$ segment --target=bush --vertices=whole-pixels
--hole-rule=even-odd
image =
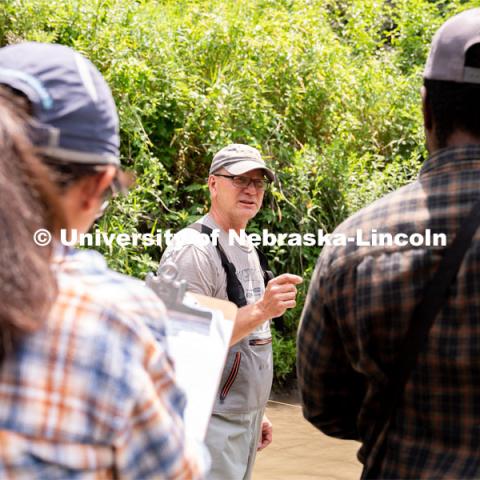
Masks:
[[[264,208],[251,225],[252,232],[266,227],[273,232],[315,232],[320,228],[328,232],[350,214],[376,198],[414,179],[425,154],[419,97],[421,73],[433,32],[452,13],[474,6],[474,2],[411,0],[353,0],[345,3],[338,0],[245,0],[241,2],[221,1],[125,0],[4,0],[0,6],[0,45],[26,40],[64,43],[82,52],[95,63],[110,83],[121,115],[122,162],[137,174],[138,184],[128,197],[117,199],[97,227],[102,230],[145,233],[169,229],[176,231],[208,211],[208,193],[204,181],[213,153],[229,142],[244,142],[260,148],[278,173],[280,183],[266,195]],[[296,309],[287,313],[284,326],[275,333],[275,353],[278,381],[287,378],[294,366],[294,338],[308,282],[320,248],[276,246],[267,252],[277,273],[289,271],[305,277]],[[140,277],[156,268],[162,252],[160,246],[103,249],[112,268]]]

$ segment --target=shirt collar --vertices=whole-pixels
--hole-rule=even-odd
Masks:
[[[475,145],[465,145],[457,147],[450,147],[438,150],[425,161],[420,171],[420,176],[428,175],[451,169],[456,169],[468,167],[472,167],[476,169],[480,169],[480,145]]]
[[[79,250],[69,246],[64,245],[58,241],[54,241],[51,264],[55,271],[59,269],[64,270],[76,270],[86,272],[97,272],[107,270],[107,265],[103,256],[98,251],[83,249]]]
[[[214,229],[218,229],[223,240],[228,243],[230,242],[229,232],[224,231],[215,221],[210,213],[209,213],[202,218],[206,220],[204,223]],[[247,235],[244,241],[239,242],[235,237],[234,244],[242,249],[248,252],[252,251],[254,247]],[[243,241],[243,237],[241,237]]]

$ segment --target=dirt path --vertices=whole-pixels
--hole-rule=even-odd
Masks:
[[[267,449],[258,453],[253,476],[253,480],[304,480],[317,479],[352,480],[360,478],[361,466],[356,457],[356,452],[359,447],[359,442],[338,440],[324,435],[303,419],[300,406],[269,401],[267,408],[267,414],[273,424],[273,442]]]

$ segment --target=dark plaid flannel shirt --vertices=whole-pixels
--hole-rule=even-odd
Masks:
[[[345,246],[324,246],[311,283],[298,334],[298,375],[305,417],[320,430],[331,436],[362,441],[367,438],[378,410],[377,388],[384,383],[406,330],[414,307],[421,297],[425,284],[432,276],[443,254],[444,247],[357,246],[349,243]],[[466,254],[455,284],[451,286],[448,301],[434,323],[425,349],[421,354],[387,434],[386,451],[381,467],[381,478],[480,478],[480,229]],[[480,197],[480,146],[466,146],[440,150],[425,162],[417,181],[381,199],[354,215],[337,228],[336,232],[352,236],[360,229],[367,240],[372,229],[382,232],[422,233],[429,228],[432,233],[446,233],[450,245],[462,220],[467,216],[474,201]],[[359,452],[359,460],[366,461],[363,457],[364,445]]]

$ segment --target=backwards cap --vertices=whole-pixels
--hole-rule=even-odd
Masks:
[[[480,8],[465,11],[452,17],[442,25],[433,38],[430,52],[423,75],[425,79],[463,83],[467,83],[480,84],[480,69],[467,66],[465,66],[465,60],[466,54],[469,48],[476,44],[480,44]]]

